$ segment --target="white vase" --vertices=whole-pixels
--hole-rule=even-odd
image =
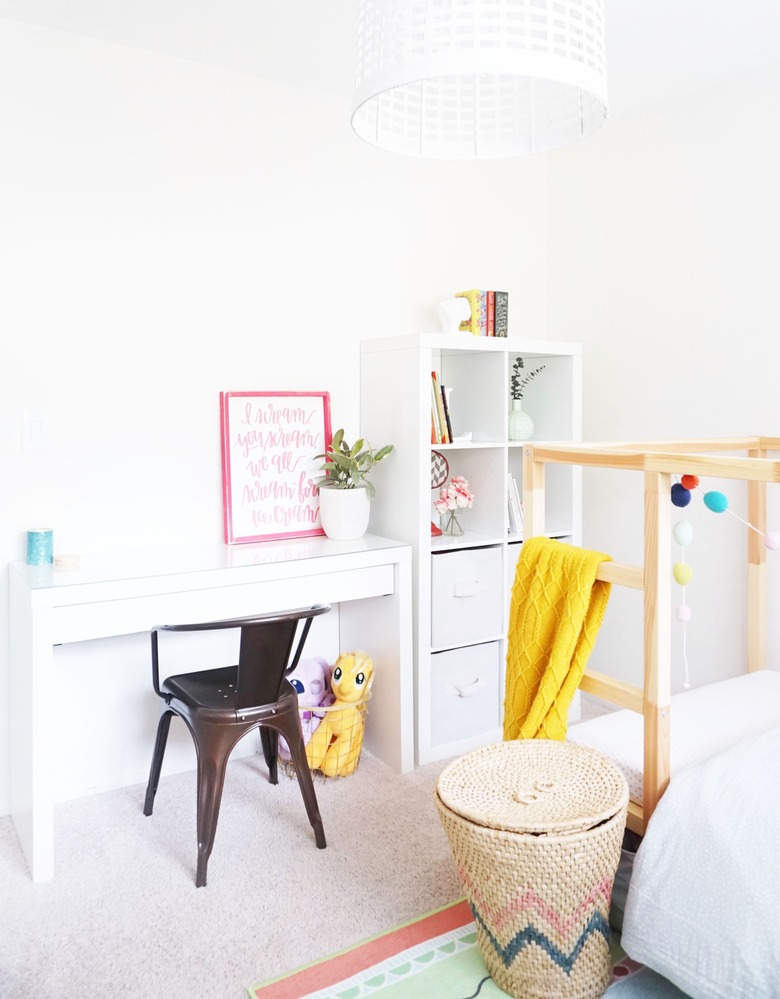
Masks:
[[[370,511],[370,497],[366,487],[351,489],[340,489],[322,485],[319,489],[319,498],[321,525],[327,536],[334,540],[356,540],[364,535],[368,527]]]
[[[527,440],[533,435],[534,429],[534,422],[530,415],[522,409],[522,400],[516,399],[511,400],[511,410],[509,415],[508,428],[508,436],[509,440]]]

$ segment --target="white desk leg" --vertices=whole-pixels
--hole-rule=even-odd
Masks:
[[[414,702],[412,636],[411,562],[406,561],[394,564],[394,591],[389,595],[346,601],[339,605],[340,635],[340,652],[346,652],[364,649],[372,658],[375,669],[371,698],[368,705],[365,741],[368,750],[399,773],[414,770]]]
[[[53,810],[51,773],[53,753],[57,750],[52,741],[51,680],[53,669],[53,651],[50,639],[51,610],[33,610],[30,605],[28,589],[15,581],[12,574],[10,582],[10,708],[10,797],[12,817],[33,881],[50,880],[54,871]]]

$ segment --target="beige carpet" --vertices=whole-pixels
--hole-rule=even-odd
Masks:
[[[244,999],[246,986],[317,959],[458,898],[461,894],[450,852],[433,803],[433,788],[444,763],[430,765],[401,777],[366,752],[355,775],[338,781],[315,781],[328,842],[327,850],[317,851],[296,781],[281,775],[278,787],[269,785],[259,756],[230,763],[207,887],[195,889],[195,774],[162,778],[152,818],[142,816],[144,786],[139,785],[59,805],[56,810],[56,872],[53,881],[34,884],[29,879],[10,818],[0,818],[0,997],[8,999],[48,996],[69,999]]]

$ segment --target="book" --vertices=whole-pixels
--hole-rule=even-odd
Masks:
[[[495,332],[494,328],[495,322],[495,292],[491,290],[487,290],[487,336],[494,336]]]
[[[436,371],[431,372],[435,403],[438,415],[440,432],[441,432],[441,443],[444,444],[450,443],[447,427],[442,398],[438,378]]]
[[[515,476],[511,474],[511,480],[515,497],[518,520],[518,531],[522,532],[524,524],[523,511],[521,498]]]
[[[507,533],[511,535],[517,533],[517,523],[515,513],[513,507],[513,491],[511,481],[511,476],[507,476],[507,481]]]
[[[436,398],[436,387],[433,379],[431,385],[431,443],[438,444],[442,444],[441,427],[438,408]]]
[[[497,337],[508,337],[508,292],[494,291],[494,335]]]
[[[517,484],[514,475],[509,472],[507,480],[508,506],[509,514],[509,532],[515,534],[521,534],[523,529],[523,520],[522,511]]]
[[[449,396],[451,389],[441,385],[441,391],[443,406],[449,441],[449,443],[452,443],[454,439],[450,414],[449,403]]]
[[[471,311],[470,319],[462,321],[459,327],[460,331],[470,333],[473,335],[480,335],[480,292],[477,288],[472,290],[456,293],[455,297],[465,297],[469,303]]]
[[[480,298],[480,336],[487,336],[487,298],[488,292],[484,290],[479,292]]]

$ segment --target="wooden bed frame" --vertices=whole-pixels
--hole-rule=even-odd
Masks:
[[[780,461],[768,458],[768,453],[780,451],[780,438],[741,437],[632,443],[525,444],[523,458],[523,508],[525,537],[545,534],[545,468],[548,463],[640,471],[644,474],[644,553],[641,567],[612,561],[602,563],[599,579],[644,591],[644,683],[642,689],[593,671],[586,671],[579,689],[619,706],[640,713],[644,719],[644,757],[643,802],[629,802],[628,827],[641,835],[670,779],[671,625],[670,612],[672,572],[671,537],[673,507],[670,497],[673,476],[682,474],[742,480],[748,483],[748,522],[760,531],[766,533],[766,483],[780,481]],[[747,669],[754,672],[766,666],[766,547],[761,536],[748,528],[748,632]]]

